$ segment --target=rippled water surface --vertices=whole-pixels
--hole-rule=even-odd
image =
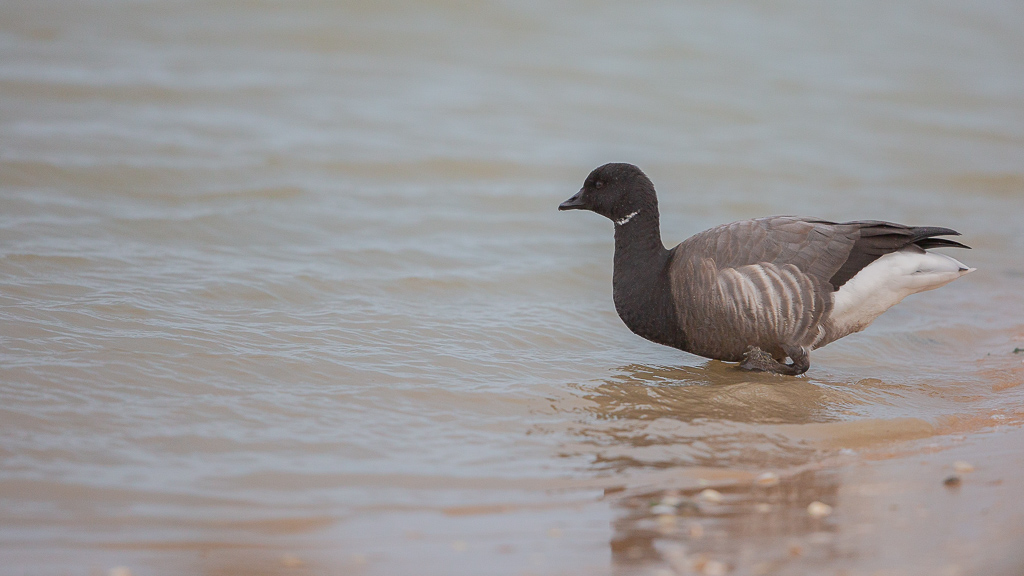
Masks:
[[[855,454],[894,441],[977,442],[1024,415],[1024,280],[1024,9],[1014,2],[719,3],[711,2],[189,2],[13,0],[0,7],[0,560],[11,574],[159,574],[673,574],[684,570],[644,511],[647,501],[677,489],[686,498],[708,483],[743,483],[760,470],[782,470],[797,499],[862,502],[842,491],[864,473]],[[659,189],[666,244],[724,221],[780,213],[953,227],[974,250],[953,254],[979,271],[940,290],[911,297],[865,331],[813,353],[811,371],[798,379],[755,375],[640,340],[620,323],[611,304],[611,225],[593,214],[556,212],[592,168],[607,161],[630,161],[645,169]],[[716,547],[730,573],[757,573],[759,523],[737,533],[746,547]],[[773,514],[764,533],[857,535]],[[882,545],[861,535],[818,560],[858,563]],[[782,572],[817,575],[816,556],[800,553]],[[1000,569],[1024,565],[1015,547],[996,540]],[[759,495],[722,489],[735,506]],[[855,460],[829,472],[814,468],[835,458]],[[992,457],[1013,463],[1022,451],[1010,449]]]

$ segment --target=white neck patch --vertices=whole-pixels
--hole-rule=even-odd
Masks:
[[[628,215],[621,219],[614,222],[618,225],[623,225],[627,223],[641,211],[637,210]]]

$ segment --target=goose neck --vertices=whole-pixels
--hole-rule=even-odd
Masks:
[[[661,239],[659,217],[656,209],[641,209],[615,221],[615,261],[616,268],[628,261],[636,265],[663,257],[667,251]]]

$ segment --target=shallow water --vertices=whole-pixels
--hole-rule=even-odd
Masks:
[[[984,443],[988,430],[1022,419],[1024,330],[1024,44],[1018,28],[1024,9],[1013,3],[720,4],[716,3],[202,2],[5,2],[0,13],[0,560],[16,574],[85,574],[127,565],[132,573],[627,574],[671,564],[671,552],[625,546],[649,529],[635,524],[630,500],[768,469],[790,471],[800,494],[836,500],[856,473],[805,469],[896,441]],[[974,250],[949,252],[978,271],[938,291],[910,297],[866,330],[814,353],[809,374],[792,380],[751,374],[640,340],[622,326],[611,304],[611,225],[593,214],[556,212],[592,168],[607,161],[637,162],[658,185],[666,244],[724,221],[780,213],[954,227]],[[738,549],[722,549],[733,571],[752,570]],[[820,566],[796,563],[788,573],[813,574]]]

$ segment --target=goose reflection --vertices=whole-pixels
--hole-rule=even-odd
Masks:
[[[804,378],[784,378],[768,374],[752,374],[713,360],[703,366],[665,367],[635,364],[623,366],[611,377],[592,385],[578,386],[585,401],[584,416],[574,425],[577,442],[566,448],[568,455],[589,457],[593,468],[603,472],[623,472],[630,469],[662,469],[683,466],[723,467],[743,469],[800,465],[822,449],[789,435],[779,425],[832,422],[840,419],[845,408],[862,402],[847,384]]]
[[[863,403],[864,386],[815,378],[789,378],[741,371],[713,360],[701,366],[667,367],[637,364],[622,366],[610,377],[580,389],[587,402],[586,418],[579,422],[577,452],[591,456],[591,466],[602,473],[627,474],[644,487],[606,494],[614,513],[610,543],[614,574],[626,575],[661,570],[670,574],[711,573],[720,568],[756,568],[767,574],[785,567],[795,554],[834,555],[833,524],[808,517],[806,506],[816,500],[836,505],[840,482],[836,474],[811,470],[785,475],[778,484],[766,487],[749,481],[758,472],[768,470],[796,470],[824,455],[821,448],[785,433],[785,425],[825,423],[841,420],[844,408]],[[722,477],[746,474],[747,480],[710,484],[722,498],[718,502],[703,500],[699,495],[705,486],[693,483],[714,468],[723,472]]]
[[[844,406],[852,401],[850,395],[841,391],[846,385],[807,379],[782,378],[776,375],[745,372],[714,360],[701,367],[667,367],[633,364],[618,368],[618,374],[587,390],[584,397],[593,402],[592,411],[599,418],[646,420],[665,418],[687,422],[716,419],[740,423],[781,423],[798,424],[836,420],[835,408]]]
[[[806,508],[809,502],[826,502],[838,504],[840,484],[838,475],[829,472],[807,471],[783,479],[779,484],[770,487],[745,485],[720,486],[720,501],[708,502],[701,499],[699,489],[664,489],[621,494],[612,500],[616,514],[612,524],[613,534],[609,542],[615,575],[652,574],[712,574],[716,573],[777,574],[792,570],[796,573],[817,573],[814,569],[806,570],[808,565],[817,566],[841,553],[837,541],[838,525],[826,519],[809,515]]]

